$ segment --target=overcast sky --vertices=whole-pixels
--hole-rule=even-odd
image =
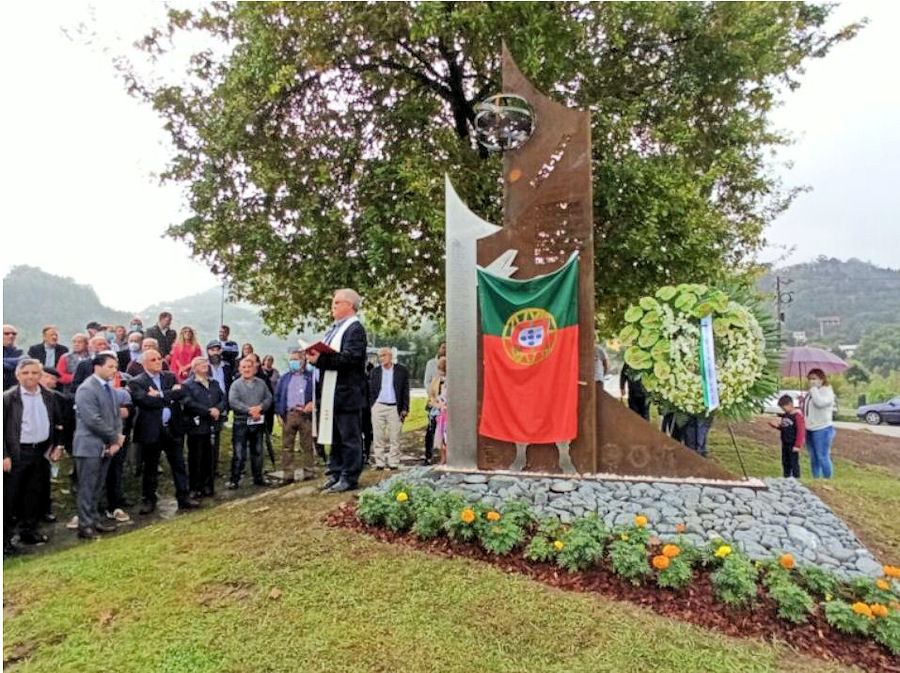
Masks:
[[[164,167],[168,151],[158,118],[145,106],[127,96],[111,64],[112,52],[128,52],[128,43],[161,16],[161,3],[138,2],[70,2],[4,3],[0,9],[0,75],[4,103],[0,109],[0,219],[3,225],[0,271],[4,276],[13,265],[30,264],[93,286],[104,304],[127,311],[208,289],[218,282],[201,264],[191,259],[187,246],[163,236],[166,227],[186,217],[177,187],[160,187],[153,175]],[[771,245],[761,260],[807,261],[820,254],[842,258],[856,257],[885,267],[900,268],[900,187],[900,92],[895,71],[900,2],[847,2],[836,11],[834,26],[868,15],[870,23],[855,40],[838,46],[826,59],[811,62],[800,89],[790,94],[772,119],[797,137],[798,143],[782,152],[779,159],[794,161],[793,170],[778,169],[787,184],[811,186],[766,233]],[[92,47],[67,38],[60,28],[74,29],[81,20],[95,26],[100,34]]]

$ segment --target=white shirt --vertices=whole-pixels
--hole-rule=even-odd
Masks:
[[[381,383],[381,388],[376,402],[384,404],[393,405],[397,404],[396,394],[393,385],[393,378],[394,368],[393,365],[389,368],[382,366]]]
[[[37,444],[48,440],[50,436],[50,424],[48,411],[44,403],[40,387],[34,393],[30,393],[20,385],[19,389],[23,406],[20,443],[25,444]]]

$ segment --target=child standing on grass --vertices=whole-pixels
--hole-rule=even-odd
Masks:
[[[783,413],[779,414],[780,422],[769,424],[780,431],[783,474],[785,478],[789,477],[800,478],[799,453],[804,446],[805,432],[805,424],[803,415],[799,409],[795,409],[793,401],[790,395],[782,395],[777,402]]]

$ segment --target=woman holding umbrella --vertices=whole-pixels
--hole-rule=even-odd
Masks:
[[[824,371],[819,368],[812,368],[807,375],[809,390],[803,402],[803,412],[806,423],[806,443],[809,454],[811,474],[815,478],[831,478],[833,470],[830,454],[831,446],[835,432],[833,425],[833,414],[835,399],[833,388],[828,383]]]

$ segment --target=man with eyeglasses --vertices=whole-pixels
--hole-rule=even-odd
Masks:
[[[15,341],[17,334],[16,327],[4,323],[3,328],[3,390],[5,391],[17,384],[16,375],[16,368],[19,361],[23,355],[23,351],[15,346]]]
[[[366,332],[356,315],[362,299],[354,290],[346,288],[335,291],[331,307],[334,323],[325,335],[324,342],[334,350],[327,352],[307,352],[307,361],[319,370],[316,389],[317,443],[331,446],[327,471],[328,479],[321,489],[329,493],[340,493],[358,488],[358,481],[362,466],[362,412],[368,402],[365,370],[367,341]]]

